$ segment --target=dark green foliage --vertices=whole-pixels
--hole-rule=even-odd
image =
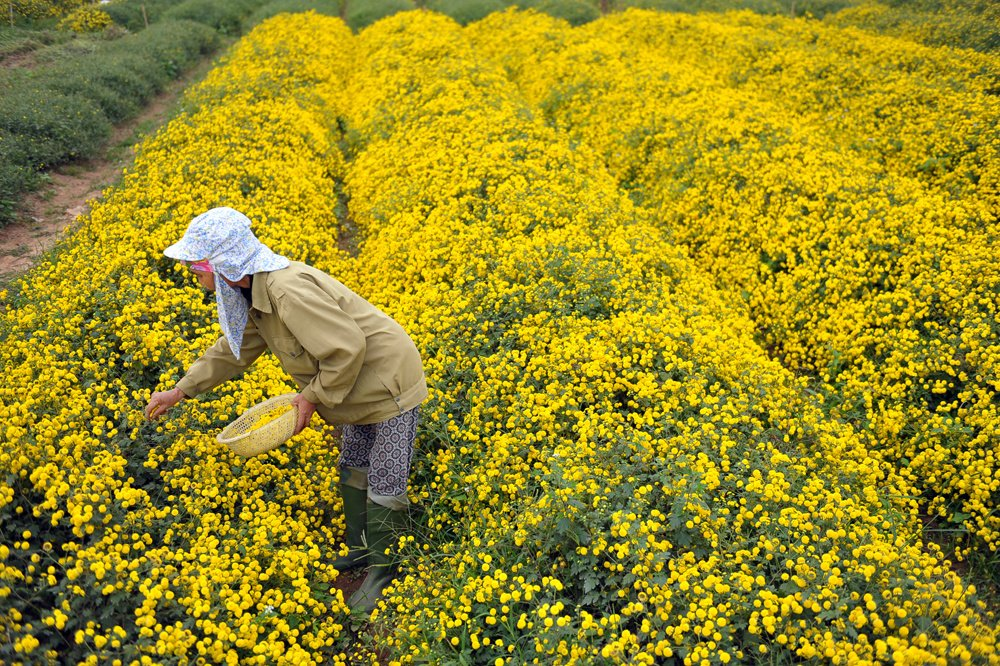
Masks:
[[[60,94],[50,89],[38,87],[19,91],[15,94],[0,96],[0,135],[5,146],[10,146],[10,159],[20,161],[12,163],[28,169],[39,170],[93,152],[110,133],[111,125],[93,102],[80,96]]]
[[[428,9],[448,15],[459,23],[465,25],[483,18],[491,13],[504,10],[507,4],[501,0],[432,0],[426,4]]]
[[[343,9],[343,0],[272,0],[255,11],[243,22],[245,31],[265,20],[282,13],[295,13],[309,11],[314,11],[322,15],[335,16],[341,16]]]
[[[101,6],[102,11],[106,12],[117,25],[125,27],[132,32],[136,32],[145,28],[147,23],[152,24],[158,21],[167,10],[176,5],[180,4],[183,0],[119,0]],[[145,17],[142,15],[145,8]]]
[[[811,16],[819,18],[847,7],[857,5],[860,0],[616,0],[614,7],[619,10],[631,8],[650,9],[663,11],[693,13],[704,12],[722,12],[740,10],[749,10],[761,14],[795,16]]]
[[[531,8],[568,21],[571,25],[578,26],[600,18],[601,13],[595,4],[580,0],[520,0],[515,4],[524,8]]]
[[[845,8],[857,5],[858,0],[798,0],[790,5],[787,9],[788,14],[796,16],[811,16],[815,18],[822,18],[828,14],[835,13]],[[785,0],[783,4],[787,4],[789,0]]]
[[[220,41],[218,35],[208,27],[187,21],[173,20],[160,23],[137,37],[134,43],[145,53],[154,58],[171,78],[175,78],[218,48]],[[125,48],[132,49],[132,43]]]
[[[0,64],[7,58],[35,51],[46,46],[71,39],[71,35],[64,32],[52,30],[33,30],[17,27],[4,26],[0,26]]]
[[[12,218],[18,195],[22,192],[30,189],[36,174],[31,170],[21,165],[23,161],[21,147],[14,145],[11,137],[0,131],[0,226],[3,226],[3,221]],[[12,154],[18,156],[12,159]]]
[[[117,123],[136,114],[142,107],[166,81],[162,69],[151,59],[138,54],[133,59],[109,54],[84,60],[79,63],[65,63],[47,70],[41,80],[46,87],[67,94],[74,94],[95,102],[107,119],[113,123]]]
[[[986,53],[1000,52],[1000,3],[977,0],[919,0],[912,3],[901,3],[897,1],[865,3],[857,12],[849,10],[830,15],[826,18],[837,27],[853,26],[866,30],[919,41],[932,46],[945,46],[971,49]]]
[[[224,2],[219,2],[215,0],[187,0],[170,8],[163,15],[163,19],[186,19],[207,25],[226,35],[237,35],[241,34],[243,20],[255,9],[264,4],[264,0],[228,0]]]
[[[763,14],[776,14],[787,13],[789,5],[789,0],[619,0],[618,7],[623,9],[632,7],[646,9],[654,9],[662,11],[691,13],[706,12],[719,12],[748,9]]]
[[[217,38],[211,28],[191,22],[164,21],[139,34],[131,35],[109,43],[98,51],[72,62],[66,61],[40,71],[33,79],[41,86],[67,94],[73,94],[92,99],[111,122],[116,123],[132,116],[171,80],[216,46]]]
[[[346,21],[353,30],[358,31],[380,19],[398,12],[416,9],[416,4],[411,0],[374,0],[362,2],[355,0],[348,3]]]
[[[14,206],[19,194],[31,188],[38,180],[37,173],[52,166],[93,153],[110,134],[111,124],[92,100],[75,95],[68,95],[46,88],[37,87],[31,88],[22,87],[14,94],[0,96],[0,227],[13,220]]]
[[[950,12],[970,14],[996,13],[997,9],[996,0],[883,0],[882,4],[898,8],[924,12]]]

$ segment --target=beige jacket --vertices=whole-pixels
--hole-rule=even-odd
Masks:
[[[253,275],[252,304],[238,360],[233,354],[224,335],[194,363],[176,386],[189,397],[209,390],[238,375],[269,348],[300,387],[303,397],[315,404],[321,417],[329,423],[367,424],[381,422],[419,405],[428,395],[422,364],[417,348],[399,324],[334,278],[319,270],[298,262],[293,262],[285,269]]]

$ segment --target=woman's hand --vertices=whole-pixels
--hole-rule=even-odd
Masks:
[[[187,397],[180,389],[175,388],[167,391],[153,393],[144,411],[146,418],[153,421],[162,415],[169,409]]]
[[[296,435],[302,431],[308,425],[311,418],[316,409],[316,404],[309,401],[300,393],[292,400],[292,404],[296,406],[298,417],[295,429],[293,434]]]

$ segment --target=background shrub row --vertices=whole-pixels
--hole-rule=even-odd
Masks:
[[[345,180],[351,216],[365,238],[352,276],[367,296],[407,323],[425,357],[432,388],[412,491],[426,507],[426,532],[417,537],[412,559],[384,611],[385,642],[402,663],[672,663],[778,663],[851,654],[861,661],[946,658],[956,662],[986,660],[996,651],[991,618],[983,615],[976,631],[965,633],[940,592],[969,593],[920,543],[915,510],[894,470],[870,456],[846,422],[826,417],[808,390],[755,344],[742,307],[663,233],[658,233],[604,166],[604,156],[545,124],[479,46],[479,30],[504,43],[523,44],[527,29],[507,12],[461,33],[432,13],[410,13],[362,31],[345,114],[353,141]],[[630,32],[639,41],[663,32],[650,15],[648,29]],[[618,116],[610,108],[598,121],[613,128]],[[607,18],[587,29],[614,29]]]
[[[220,46],[220,35],[239,34],[243,22],[253,10],[261,8],[262,0],[241,0],[221,4],[207,0],[188,0],[178,3],[148,3],[147,10],[158,21],[145,30],[116,39],[95,42],[94,51],[6,79],[0,95],[0,227],[13,219],[17,198],[37,183],[41,172],[71,160],[93,156],[110,134],[112,126],[137,114],[168,83]],[[128,24],[140,28],[133,13],[138,3],[128,3],[121,9]]]

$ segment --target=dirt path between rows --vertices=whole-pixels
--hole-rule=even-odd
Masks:
[[[135,156],[134,147],[166,122],[178,110],[178,102],[185,89],[202,78],[213,67],[216,56],[212,55],[166,87],[138,116],[114,128],[99,156],[63,165],[48,173],[49,182],[23,198],[18,211],[18,221],[0,229],[0,284],[9,281],[31,268],[39,257],[53,247],[73,226],[79,216],[87,213],[93,200],[98,200],[105,189],[120,182],[123,170],[131,166]]]

